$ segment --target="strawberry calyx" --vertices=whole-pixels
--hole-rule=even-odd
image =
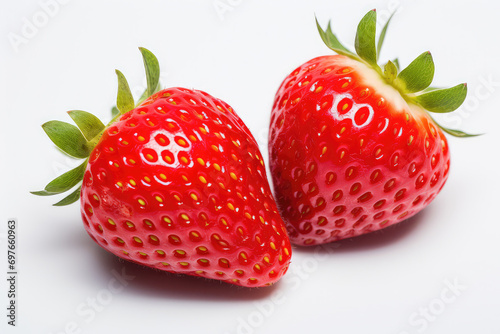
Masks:
[[[58,202],[53,206],[65,206],[75,202],[80,198],[81,185],[86,167],[90,156],[105,130],[114,123],[124,114],[138,106],[150,96],[161,90],[159,81],[160,73],[159,63],[155,55],[147,49],[140,47],[146,73],[147,87],[139,99],[135,102],[127,81],[125,77],[119,70],[115,70],[118,80],[118,89],[116,106],[112,108],[112,119],[106,126],[96,115],[80,110],[72,110],[67,113],[76,125],[65,122],[52,120],[43,124],[42,128],[57,148],[70,157],[76,159],[83,159],[82,163],[77,167],[57,177],[46,185],[43,190],[30,192],[39,196],[49,196],[61,194],[73,190],[70,194]]]
[[[316,24],[320,35],[326,46],[338,54],[345,56],[362,63],[373,69],[388,84],[395,88],[408,103],[420,106],[428,113],[448,113],[457,109],[465,100],[467,93],[467,83],[462,83],[450,88],[440,88],[430,87],[434,76],[435,68],[431,53],[427,51],[421,54],[406,67],[400,71],[398,59],[390,60],[381,67],[378,63],[379,56],[389,24],[394,14],[391,15],[385,24],[376,43],[376,26],[377,18],[375,9],[368,12],[362,19],[358,25],[355,40],[355,53],[343,45],[332,31],[330,20],[325,30],[323,29],[316,18]],[[470,134],[454,129],[450,129],[440,125],[433,119],[436,124],[445,132],[456,137],[467,137],[478,136],[475,134]]]

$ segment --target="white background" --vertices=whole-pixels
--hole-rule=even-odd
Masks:
[[[500,292],[499,145],[500,63],[498,2],[449,0],[311,1],[218,0],[146,1],[68,0],[47,11],[40,1],[0,1],[0,92],[1,96],[0,145],[0,240],[0,328],[2,333],[208,333],[298,333],[311,332],[408,334],[419,333],[500,333]],[[391,23],[381,61],[398,57],[404,66],[422,52],[431,49],[436,65],[435,86],[449,86],[468,81],[469,95],[465,105],[452,117],[442,119],[444,125],[486,135],[469,139],[450,138],[452,165],[450,177],[441,194],[420,214],[398,226],[377,233],[341,242],[322,251],[295,249],[290,272],[275,287],[251,290],[158,272],[120,261],[94,244],[83,229],[77,204],[63,208],[52,207],[55,198],[38,198],[27,193],[42,188],[50,180],[76,164],[55,150],[39,125],[51,119],[70,121],[66,110],[83,109],[109,121],[109,109],[114,103],[116,88],[115,67],[123,71],[136,94],[144,85],[142,61],[137,46],[149,47],[161,61],[163,85],[202,89],[232,105],[254,134],[266,156],[267,127],[274,94],[285,75],[310,58],[331,53],[321,41],[315,27],[314,12],[324,25],[331,17],[334,30],[346,44],[352,46],[357,23],[368,10],[375,8],[385,19],[397,3],[400,10]],[[6,326],[6,221],[13,216],[19,220],[19,271],[18,328]],[[110,292],[107,284],[113,280],[113,270],[134,276],[120,292]],[[220,14],[213,6],[221,3],[232,9]],[[30,22],[40,26],[29,34],[25,32]],[[97,299],[97,312],[88,305],[91,299]],[[21,45],[12,44],[12,38],[26,38]],[[448,285],[459,284],[458,291],[449,290]]]

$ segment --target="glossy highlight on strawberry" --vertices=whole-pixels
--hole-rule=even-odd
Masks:
[[[276,95],[271,117],[269,144],[270,165],[276,200],[287,227],[291,241],[299,245],[315,245],[357,236],[384,228],[402,221],[416,214],[432,201],[447,181],[450,164],[448,144],[442,130],[455,135],[465,137],[466,133],[441,127],[434,122],[428,111],[449,112],[457,108],[465,97],[467,86],[463,84],[449,89],[433,90],[416,93],[430,86],[434,72],[434,67],[430,53],[424,53],[397,76],[397,61],[389,61],[383,70],[376,64],[375,39],[375,12],[369,12],[358,28],[356,45],[358,54],[352,53],[341,45],[328,27],[324,32],[318,24],[322,38],[328,46],[339,54],[314,58],[294,70],[282,83]]]
[[[108,126],[89,135],[88,127],[83,125],[91,122],[88,115],[84,114],[88,122],[76,122],[83,134],[93,137],[84,142],[91,146],[89,157],[74,173],[83,178],[79,195],[84,227],[93,240],[106,250],[124,259],[157,269],[224,281],[233,284],[250,287],[271,285],[280,279],[287,271],[291,256],[291,246],[282,220],[279,214],[267,181],[264,162],[255,140],[248,129],[231,107],[224,102],[202,91],[176,87],[157,91],[136,106],[130,98],[127,84],[121,73],[117,72],[120,81],[117,105],[120,112]],[[60,194],[53,188],[53,180],[40,195]],[[145,53],[146,71],[155,65],[151,54]],[[60,143],[51,130],[55,125],[44,127],[55,144]],[[70,200],[63,200],[65,204],[78,197],[70,195]]]

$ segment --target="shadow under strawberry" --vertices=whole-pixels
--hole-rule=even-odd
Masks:
[[[96,245],[93,245],[96,261],[96,270],[107,276],[112,269],[118,272],[123,272],[127,275],[134,276],[128,283],[123,293],[140,295],[143,298],[150,298],[170,300],[175,299],[203,301],[208,301],[231,302],[235,300],[246,301],[250,301],[262,299],[269,297],[280,286],[280,282],[265,288],[251,288],[233,285],[225,282],[180,274],[176,274],[147,267],[139,264],[129,262],[116,257]]]
[[[387,247],[391,244],[399,242],[403,242],[406,237],[412,233],[420,226],[425,223],[426,219],[429,215],[429,212],[424,210],[420,212],[408,219],[403,223],[394,224],[384,229],[371,232],[360,236],[344,239],[326,244],[311,247],[309,246],[298,246],[294,247],[294,251],[306,253],[332,253],[332,257],[336,253],[349,252],[364,251],[368,252],[375,249],[383,247]]]

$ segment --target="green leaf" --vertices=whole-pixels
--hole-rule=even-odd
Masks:
[[[459,130],[447,128],[443,126],[436,122],[434,118],[431,118],[433,117],[429,115],[429,116],[434,122],[437,125],[446,133],[447,133],[455,137],[464,138],[470,137],[474,137],[482,135],[483,134],[469,134]]]
[[[377,46],[377,60],[378,60],[385,37],[389,24],[391,20],[395,13],[396,12],[393,12],[388,19],[383,28],[380,34]]]
[[[398,69],[394,63],[389,60],[385,66],[384,67],[384,74],[386,78],[386,80],[390,83],[392,83],[397,76]]]
[[[142,54],[145,68],[147,80],[147,88],[146,92],[148,97],[154,94],[155,91],[158,86],[160,74],[160,70],[159,63],[157,59],[153,53],[142,47],[138,47]]]
[[[91,149],[87,142],[87,141],[80,131],[76,126],[60,121],[50,121],[42,125],[43,129],[55,145],[67,154],[75,158],[86,158],[90,155]]]
[[[119,70],[115,70],[118,78],[118,86],[117,103],[116,105],[119,110],[121,114],[123,114],[135,108],[135,104],[134,99],[131,92],[127,81],[125,77]]]
[[[427,93],[422,94],[415,96],[414,101],[425,109],[432,112],[441,113],[445,113],[453,111],[457,109],[464,101],[466,97],[467,93],[467,84],[463,83],[453,87],[445,89],[439,89],[433,90]]]
[[[376,66],[377,64],[377,55],[375,43],[376,27],[376,10],[371,10],[363,17],[358,26],[355,41],[355,48],[357,53],[362,59],[366,61],[370,64]]]
[[[455,137],[465,138],[469,137],[473,137],[483,135],[481,134],[469,134],[459,130],[446,128],[440,125],[438,125],[443,131]]]
[[[60,201],[52,205],[57,206],[65,206],[73,203],[77,201],[80,197],[81,186],[76,189],[76,190],[66,197]]]
[[[50,196],[58,194],[59,193],[55,193],[49,192],[45,190],[40,190],[42,191],[31,191],[30,193],[34,195],[41,196]]]
[[[111,113],[113,118],[117,116],[120,112],[119,109],[115,106],[113,106],[111,110]]]
[[[430,52],[424,52],[413,61],[404,69],[400,73],[397,78],[400,84],[406,92],[411,93],[422,91],[430,85],[433,79],[434,75],[434,63]]]
[[[400,59],[396,58],[391,62],[393,62],[399,72],[400,68],[399,60]]]
[[[87,140],[88,141],[92,140],[96,136],[104,129],[104,124],[97,117],[90,113],[80,110],[73,110],[68,112],[69,115],[77,125],[80,130]]]
[[[320,25],[316,17],[316,22],[317,28],[323,41],[327,47],[339,54],[342,55],[348,56],[352,58],[358,58],[355,54],[342,45],[335,35],[331,30],[331,23],[329,22],[326,30],[323,30]]]
[[[87,160],[77,167],[61,175],[55,179],[50,182],[45,188],[46,191],[52,193],[60,193],[68,191],[72,188],[79,182],[83,179],[84,172],[87,165]]]

